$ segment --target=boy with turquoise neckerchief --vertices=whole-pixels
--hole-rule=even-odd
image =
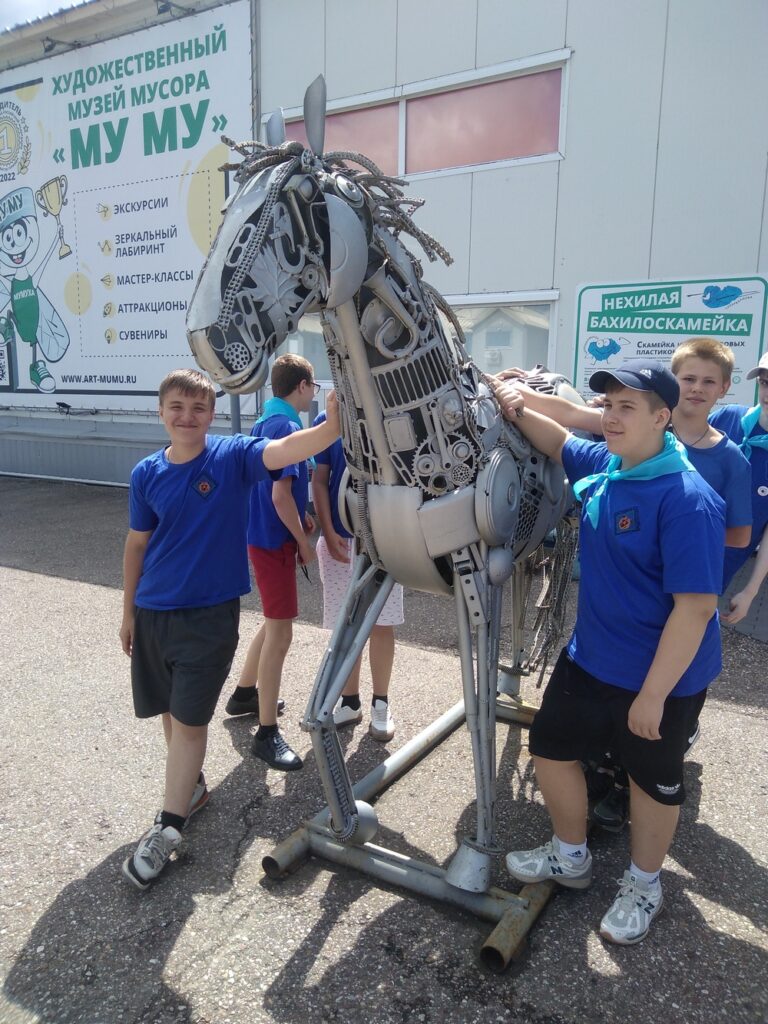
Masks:
[[[756,366],[745,375],[748,380],[758,379],[758,404],[751,408],[739,405],[728,405],[718,409],[710,416],[710,423],[729,437],[739,446],[749,461],[751,469],[752,531],[748,545],[744,548],[726,550],[726,578],[730,579],[757,549],[758,553],[749,579],[741,591],[731,596],[729,613],[723,616],[724,621],[733,624],[743,619],[768,572],[768,353],[764,353]]]
[[[262,603],[264,622],[250,645],[239,682],[226,707],[229,715],[252,713],[258,714],[259,727],[251,746],[252,753],[277,771],[301,770],[303,762],[283,737],[278,727],[279,694],[283,665],[292,640],[292,621],[298,616],[297,564],[304,567],[316,558],[307,536],[314,528],[314,522],[307,512],[308,490],[307,462],[285,467],[279,480],[257,483],[251,494],[248,533],[248,551]],[[308,412],[317,389],[312,365],[300,355],[286,354],[276,359],[271,372],[272,397],[265,402],[263,414],[251,429],[252,436],[274,439],[287,436],[304,428],[299,414]]]
[[[666,430],[681,390],[673,374],[659,362],[633,358],[614,371],[600,370],[589,381],[590,388],[606,395],[601,427],[605,442],[579,440],[554,421],[525,407],[524,395],[507,382],[495,385],[502,411],[541,452],[562,464],[583,505],[581,531],[581,579],[574,634],[559,658],[532,726],[529,742],[538,781],[553,823],[553,839],[538,849],[510,852],[505,861],[514,878],[527,883],[551,879],[566,887],[583,890],[592,882],[592,859],[586,845],[587,793],[581,762],[591,750],[613,748],[630,777],[632,835],[630,868],[624,872],[617,897],[599,925],[602,938],[623,945],[642,941],[663,903],[659,873],[673,838],[684,796],[683,757],[710,684],[722,669],[716,603],[721,584],[726,504],[693,468],[680,442]]]

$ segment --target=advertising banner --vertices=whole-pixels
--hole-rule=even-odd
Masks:
[[[95,407],[101,410],[154,408],[158,382],[171,368],[195,365],[185,339],[185,314],[196,279],[217,228],[225,192],[225,175],[217,169],[231,156],[220,134],[248,140],[252,134],[249,3],[243,1],[62,54],[0,74],[0,405],[53,408],[59,395],[70,405]]]
[[[587,381],[596,369],[612,369],[628,358],[643,356],[668,364],[676,347],[689,337],[711,336],[729,346],[735,354],[735,367],[730,390],[721,402],[753,405],[755,400],[755,380],[747,381],[743,375],[757,363],[763,349],[766,314],[767,282],[761,277],[712,278],[676,281],[582,286],[577,293],[577,327],[574,384],[583,395],[591,394]]]

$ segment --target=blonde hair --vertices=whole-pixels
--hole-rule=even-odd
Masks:
[[[683,361],[688,358],[697,358],[715,363],[721,370],[724,382],[730,382],[735,363],[735,358],[731,349],[719,341],[711,337],[695,337],[687,340],[679,345],[674,351],[671,361],[671,369],[673,373],[677,373]]]
[[[197,370],[191,369],[177,369],[168,373],[161,383],[158,394],[160,407],[162,406],[165,398],[169,391],[176,390],[185,395],[196,395],[207,396],[211,409],[215,407],[216,393],[214,385],[206,375]]]

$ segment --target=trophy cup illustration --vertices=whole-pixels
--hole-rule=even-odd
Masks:
[[[36,202],[41,208],[45,215],[49,214],[55,218],[58,224],[58,230],[60,241],[58,254],[60,260],[71,254],[72,250],[64,239],[64,233],[60,218],[62,208],[67,202],[66,197],[68,182],[66,176],[61,175],[53,178],[46,182],[35,193]]]

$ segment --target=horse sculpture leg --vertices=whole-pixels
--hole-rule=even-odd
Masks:
[[[330,828],[339,841],[361,844],[370,840],[379,827],[374,810],[362,801],[355,801],[349,776],[333,720],[333,709],[355,663],[359,657],[389,595],[394,583],[393,577],[373,566],[367,555],[361,554],[356,557],[349,587],[329,644],[319,668],[302,726],[304,730],[310,732],[314,751],[330,814]]]
[[[467,726],[471,739],[476,791],[476,835],[474,840],[463,839],[446,873],[446,881],[455,887],[473,892],[485,892],[489,887],[492,856],[496,851],[494,846],[496,779],[495,724],[498,650],[498,639],[501,615],[501,587],[491,584],[487,572],[476,571],[471,548],[454,553],[454,589],[457,617],[459,651]],[[473,659],[472,627],[476,631],[476,651]]]

